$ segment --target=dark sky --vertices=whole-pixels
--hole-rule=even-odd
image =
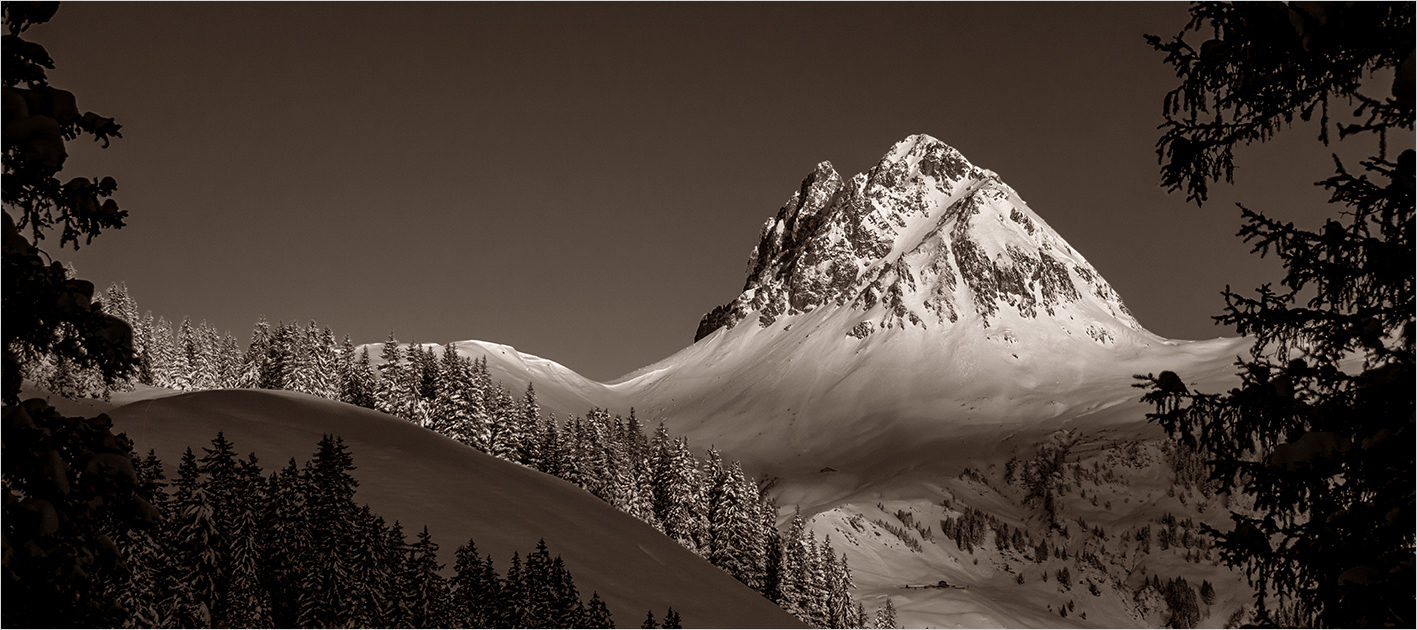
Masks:
[[[52,84],[76,92],[81,108],[117,118],[126,136],[104,151],[75,142],[63,177],[113,175],[130,222],[77,253],[51,250],[101,287],[124,280],[141,308],[174,319],[206,320],[246,341],[255,319],[316,321],[359,343],[381,341],[392,329],[402,341],[437,342],[473,338],[512,345],[606,381],[688,346],[702,314],[738,294],[759,229],[820,160],[830,160],[846,178],[869,167],[910,133],[932,134],[998,174],[1112,283],[1144,326],[1165,337],[1195,339],[1228,334],[1209,319],[1223,308],[1219,292],[1227,283],[1248,289],[1278,278],[1278,265],[1252,256],[1238,239],[1236,199],[1307,226],[1329,212],[1311,183],[1332,173],[1311,127],[1241,153],[1237,187],[1221,189],[1202,210],[1160,190],[1154,147],[1163,96],[1176,80],[1142,33],[1174,34],[1187,20],[1184,4],[585,4],[137,3],[65,3],[54,20],[27,32],[56,58]]]

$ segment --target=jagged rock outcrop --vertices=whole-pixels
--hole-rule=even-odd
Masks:
[[[744,291],[736,299],[707,313],[699,325],[695,341],[722,327],[733,327],[755,312],[758,325],[769,326],[780,317],[806,313],[827,305],[856,309],[868,318],[850,334],[861,339],[877,329],[899,326],[948,327],[964,318],[979,318],[986,328],[1007,312],[1028,320],[1064,320],[1104,346],[1113,342],[1119,328],[1140,329],[1115,292],[1092,267],[1021,200],[994,172],[976,167],[953,148],[928,135],[914,135],[897,144],[875,167],[844,182],[828,162],[821,162],[775,216],[765,223],[759,243],[750,255]]]

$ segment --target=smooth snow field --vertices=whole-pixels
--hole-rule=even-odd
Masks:
[[[723,572],[636,519],[619,512],[592,495],[557,478],[489,456],[420,427],[382,413],[291,392],[260,390],[219,390],[137,401],[109,411],[117,431],[126,432],[141,455],[154,448],[171,476],[183,450],[190,446],[197,455],[220,430],[242,456],[255,451],[266,474],[295,458],[300,465],[311,457],[323,434],[339,435],[353,454],[359,486],[355,498],[389,521],[399,520],[410,535],[427,525],[450,575],[454,550],[472,538],[482,554],[492,553],[498,572],[505,572],[514,551],[526,555],[544,537],[552,555],[562,556],[585,602],[595,591],[605,600],[618,627],[636,627],[650,609],[660,618],[670,606],[681,613],[685,627],[801,627],[797,620]]]

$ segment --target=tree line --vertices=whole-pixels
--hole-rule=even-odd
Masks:
[[[504,575],[494,569],[492,555],[482,556],[471,539],[457,550],[453,578],[442,576],[435,543],[425,526],[410,543],[400,523],[389,524],[366,505],[355,504],[354,457],[339,438],[326,435],[302,468],[293,459],[284,467],[264,476],[255,454],[239,459],[234,446],[219,432],[200,457],[187,448],[173,480],[167,482],[162,463],[151,451],[141,462],[133,456],[134,472],[155,515],[153,526],[112,532],[127,571],[99,588],[124,608],[126,617],[110,620],[125,627],[481,627],[613,628],[610,613],[596,592],[584,603],[560,556],[552,557],[543,540],[532,553],[514,554]]]

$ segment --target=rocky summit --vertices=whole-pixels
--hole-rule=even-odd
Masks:
[[[765,328],[782,316],[806,313],[823,306],[849,307],[865,316],[850,333],[861,338],[879,329],[906,326],[947,329],[963,319],[977,318],[986,329],[1007,313],[1028,320],[1051,321],[1108,346],[1123,329],[1142,330],[1104,278],[1041,219],[996,173],[973,165],[955,149],[923,133],[898,142],[873,169],[844,181],[828,162],[820,163],[763,229],[760,241],[750,256],[744,291],[732,301],[709,312],[699,324],[696,341],[723,327],[733,327],[756,313],[756,322]]]

